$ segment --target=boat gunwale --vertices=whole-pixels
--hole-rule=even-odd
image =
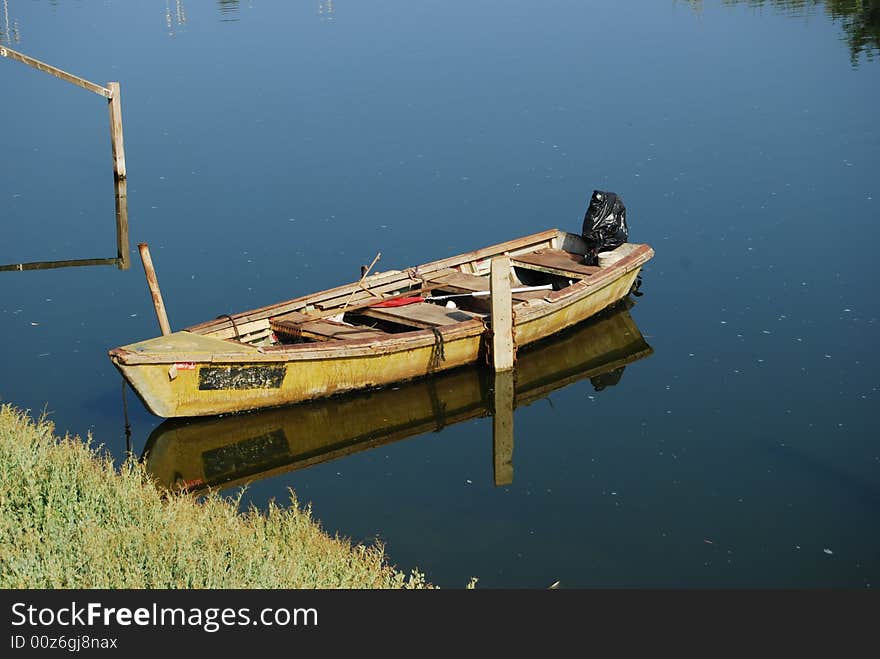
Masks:
[[[564,237],[567,232],[553,228],[544,231],[457,255],[433,261],[410,268],[382,273],[378,273],[359,282],[352,282],[306,295],[231,315],[235,322],[251,322],[268,319],[273,316],[301,309],[306,306],[328,300],[391,283],[398,279],[402,282],[407,280],[419,281],[408,276],[410,271],[422,274],[430,274],[435,271],[484,260],[491,256],[549,241],[554,242]],[[187,327],[183,330],[198,334],[207,334],[233,328],[233,323],[226,316]]]
[[[156,353],[139,353],[120,348],[110,351],[110,356],[124,365],[159,364],[186,362],[199,364],[210,363],[254,363],[284,361],[299,361],[352,358],[387,354],[434,345],[437,341],[437,336],[432,329],[421,329],[393,334],[381,338],[345,339],[261,347],[255,352],[235,351],[236,343],[229,340],[231,351],[211,353],[198,352]],[[480,319],[472,319],[438,328],[444,341],[449,341],[479,337],[486,331],[486,325]]]
[[[129,351],[124,346],[109,351],[110,358],[122,365],[130,366],[154,364],[170,364],[183,362],[223,364],[308,361],[341,359],[380,356],[433,345],[438,341],[438,332],[443,342],[479,337],[487,331],[487,323],[479,317],[431,329],[418,329],[377,338],[343,339],[260,347],[255,351],[235,350],[240,344],[232,340],[225,340],[229,347],[228,351],[208,353],[202,351],[154,353]],[[601,272],[538,299],[527,300],[514,305],[514,327],[558,313],[581,300],[591,296],[641,266],[653,256],[653,249],[649,245],[639,244],[632,252]],[[555,331],[546,334],[543,338],[551,336]]]
[[[653,248],[645,244],[632,244],[637,247],[632,252],[613,264],[605,268],[600,272],[580,280],[569,286],[549,294],[540,299],[547,304],[530,304],[530,301],[514,305],[515,316],[514,326],[550,315],[593,294],[631,272],[640,268],[654,256]]]

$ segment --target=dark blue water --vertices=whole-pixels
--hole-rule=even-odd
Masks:
[[[628,366],[619,383],[598,391],[584,378],[515,411],[514,476],[510,485],[493,485],[492,420],[486,415],[316,466],[255,481],[245,497],[260,507],[293,489],[328,529],[364,543],[380,538],[396,566],[420,567],[434,583],[458,588],[475,575],[482,586],[561,587],[876,587],[880,582],[880,424],[877,419],[879,297],[875,291],[880,155],[878,27],[865,19],[874,3],[564,2],[59,2],[2,0],[0,43],[96,82],[121,82],[131,243],[149,242],[173,329],[349,281],[381,250],[383,269],[404,267],[554,226],[578,232],[592,189],[614,190],[626,201],[631,240],[652,244],[657,255],[643,272],[644,294],[630,312],[654,353]],[[0,273],[0,399],[38,413],[46,409],[60,431],[92,436],[120,458],[126,453],[119,379],[105,351],[158,333],[137,254],[128,270],[101,266]],[[114,191],[105,99],[0,57],[0,263],[115,257]],[[133,448],[138,454],[159,422],[129,395]]]

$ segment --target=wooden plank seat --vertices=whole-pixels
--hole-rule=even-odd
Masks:
[[[282,337],[296,339],[300,338],[321,341],[370,338],[377,339],[388,334],[380,330],[361,326],[355,326],[325,318],[313,319],[303,313],[291,312],[271,319],[270,323],[272,330]]]
[[[583,257],[578,254],[574,254],[558,249],[545,248],[529,253],[511,256],[512,265],[571,278],[583,278],[601,271],[601,267],[582,264]]]
[[[485,291],[490,290],[490,283],[488,277],[481,276],[455,271],[443,273],[439,276],[432,276],[426,281],[429,285],[438,287],[456,293],[463,293]],[[541,298],[549,292],[545,291],[533,291],[512,293],[511,297],[514,302],[522,302],[534,298]]]
[[[395,323],[421,329],[429,329],[435,327],[452,324],[481,317],[481,315],[458,309],[451,309],[431,303],[422,302],[396,307],[369,307],[358,312],[362,315],[387,322]]]
[[[388,283],[379,285],[372,282],[368,279],[358,284],[355,291],[338,294],[315,302],[314,307],[323,311],[342,307],[347,304],[349,309],[367,305],[387,295],[409,290],[413,295],[417,295],[425,280],[414,270],[399,273]],[[451,268],[440,268],[434,274],[452,273],[458,272]]]

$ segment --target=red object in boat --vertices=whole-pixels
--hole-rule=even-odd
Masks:
[[[416,303],[423,302],[423,298],[419,297],[399,297],[378,302],[368,306],[375,307],[394,307],[403,306]]]

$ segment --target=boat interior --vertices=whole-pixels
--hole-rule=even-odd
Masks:
[[[510,257],[511,269],[509,276],[513,306],[546,297],[549,293],[562,290],[599,273],[603,267],[584,264],[584,245],[579,236],[553,231],[534,235],[531,240],[501,251],[490,248],[411,269],[388,271],[362,277],[359,282],[270,307],[232,316],[223,316],[213,321],[186,330],[264,348],[289,344],[366,340],[378,341],[396,334],[424,330],[438,331],[446,326],[474,319],[487,320],[490,313],[490,279],[491,257],[503,252]],[[618,248],[622,255],[630,245],[626,244]]]

